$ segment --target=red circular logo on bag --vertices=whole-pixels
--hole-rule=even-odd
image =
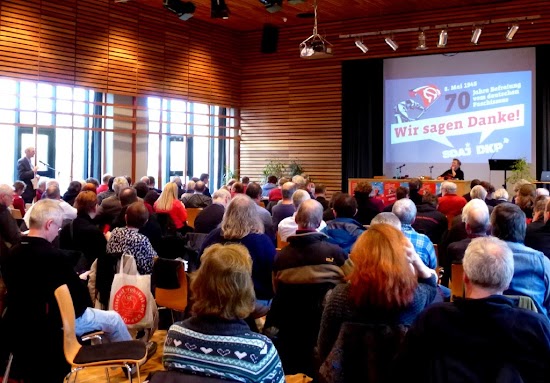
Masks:
[[[113,303],[113,309],[120,314],[125,324],[129,325],[131,324],[135,324],[141,321],[146,316],[147,299],[144,293],[137,287],[130,285],[124,285],[116,292]]]

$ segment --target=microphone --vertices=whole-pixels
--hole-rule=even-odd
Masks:
[[[430,168],[429,169],[431,170],[435,167],[433,165],[428,167]]]
[[[44,162],[40,160],[37,161],[44,165],[49,167],[50,165],[49,164]]]
[[[397,167],[398,171],[399,170],[406,166],[406,164],[404,164],[402,165]]]

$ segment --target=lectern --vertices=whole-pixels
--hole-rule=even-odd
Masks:
[[[506,172],[509,170],[513,170],[514,167],[518,159],[488,159],[490,171],[504,171],[504,182],[503,186],[505,190],[506,188],[506,178],[507,180]]]

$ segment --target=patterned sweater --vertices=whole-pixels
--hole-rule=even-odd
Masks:
[[[163,362],[166,369],[248,383],[257,382],[268,383],[284,383],[285,379],[281,363],[276,349],[268,338],[260,334],[252,332],[243,320],[228,320],[212,317],[192,317],[184,321],[173,324],[168,331],[164,349]]]

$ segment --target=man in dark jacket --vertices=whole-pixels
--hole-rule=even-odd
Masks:
[[[418,232],[427,235],[434,244],[440,243],[442,236],[448,227],[448,221],[446,216],[437,210],[437,206],[438,200],[436,196],[428,192],[422,197],[422,203],[417,205],[417,215],[412,227]]]
[[[273,267],[273,282],[275,294],[265,325],[266,333],[276,337],[274,341],[282,361],[286,374],[305,373],[314,377],[313,349],[317,341],[325,293],[337,284],[344,282],[344,274],[341,268],[347,257],[344,251],[338,246],[328,243],[328,237],[324,234],[316,231],[322,220],[323,210],[321,204],[315,200],[311,199],[302,202],[295,217],[298,228],[295,235],[288,237],[289,245],[282,249],[275,259]]]
[[[33,164],[31,159],[35,156],[35,147],[30,147],[25,149],[25,156],[19,159],[17,163],[17,176],[19,180],[23,181],[26,185],[25,191],[23,192],[22,197],[26,203],[32,203],[35,196],[35,189],[32,181],[36,175],[38,167]]]
[[[474,239],[468,247],[463,261],[466,298],[449,303],[441,303],[430,306],[419,316],[408,332],[395,371],[402,376],[395,381],[436,382],[538,382],[547,381],[550,374],[550,324],[544,316],[515,306],[516,301],[502,295],[510,283],[514,272],[514,258],[512,252],[505,242],[492,237]],[[447,346],[434,348],[434,343]]]
[[[349,254],[353,245],[357,239],[365,230],[363,226],[353,218],[357,212],[357,202],[353,197],[346,193],[342,193],[335,199],[333,206],[333,212],[336,219],[327,222],[327,227],[322,231],[330,237],[329,242],[336,244]]]
[[[222,221],[225,210],[231,199],[230,192],[224,189],[220,189],[213,194],[213,200],[211,205],[199,212],[194,222],[195,233],[202,233],[207,234],[217,228]]]

